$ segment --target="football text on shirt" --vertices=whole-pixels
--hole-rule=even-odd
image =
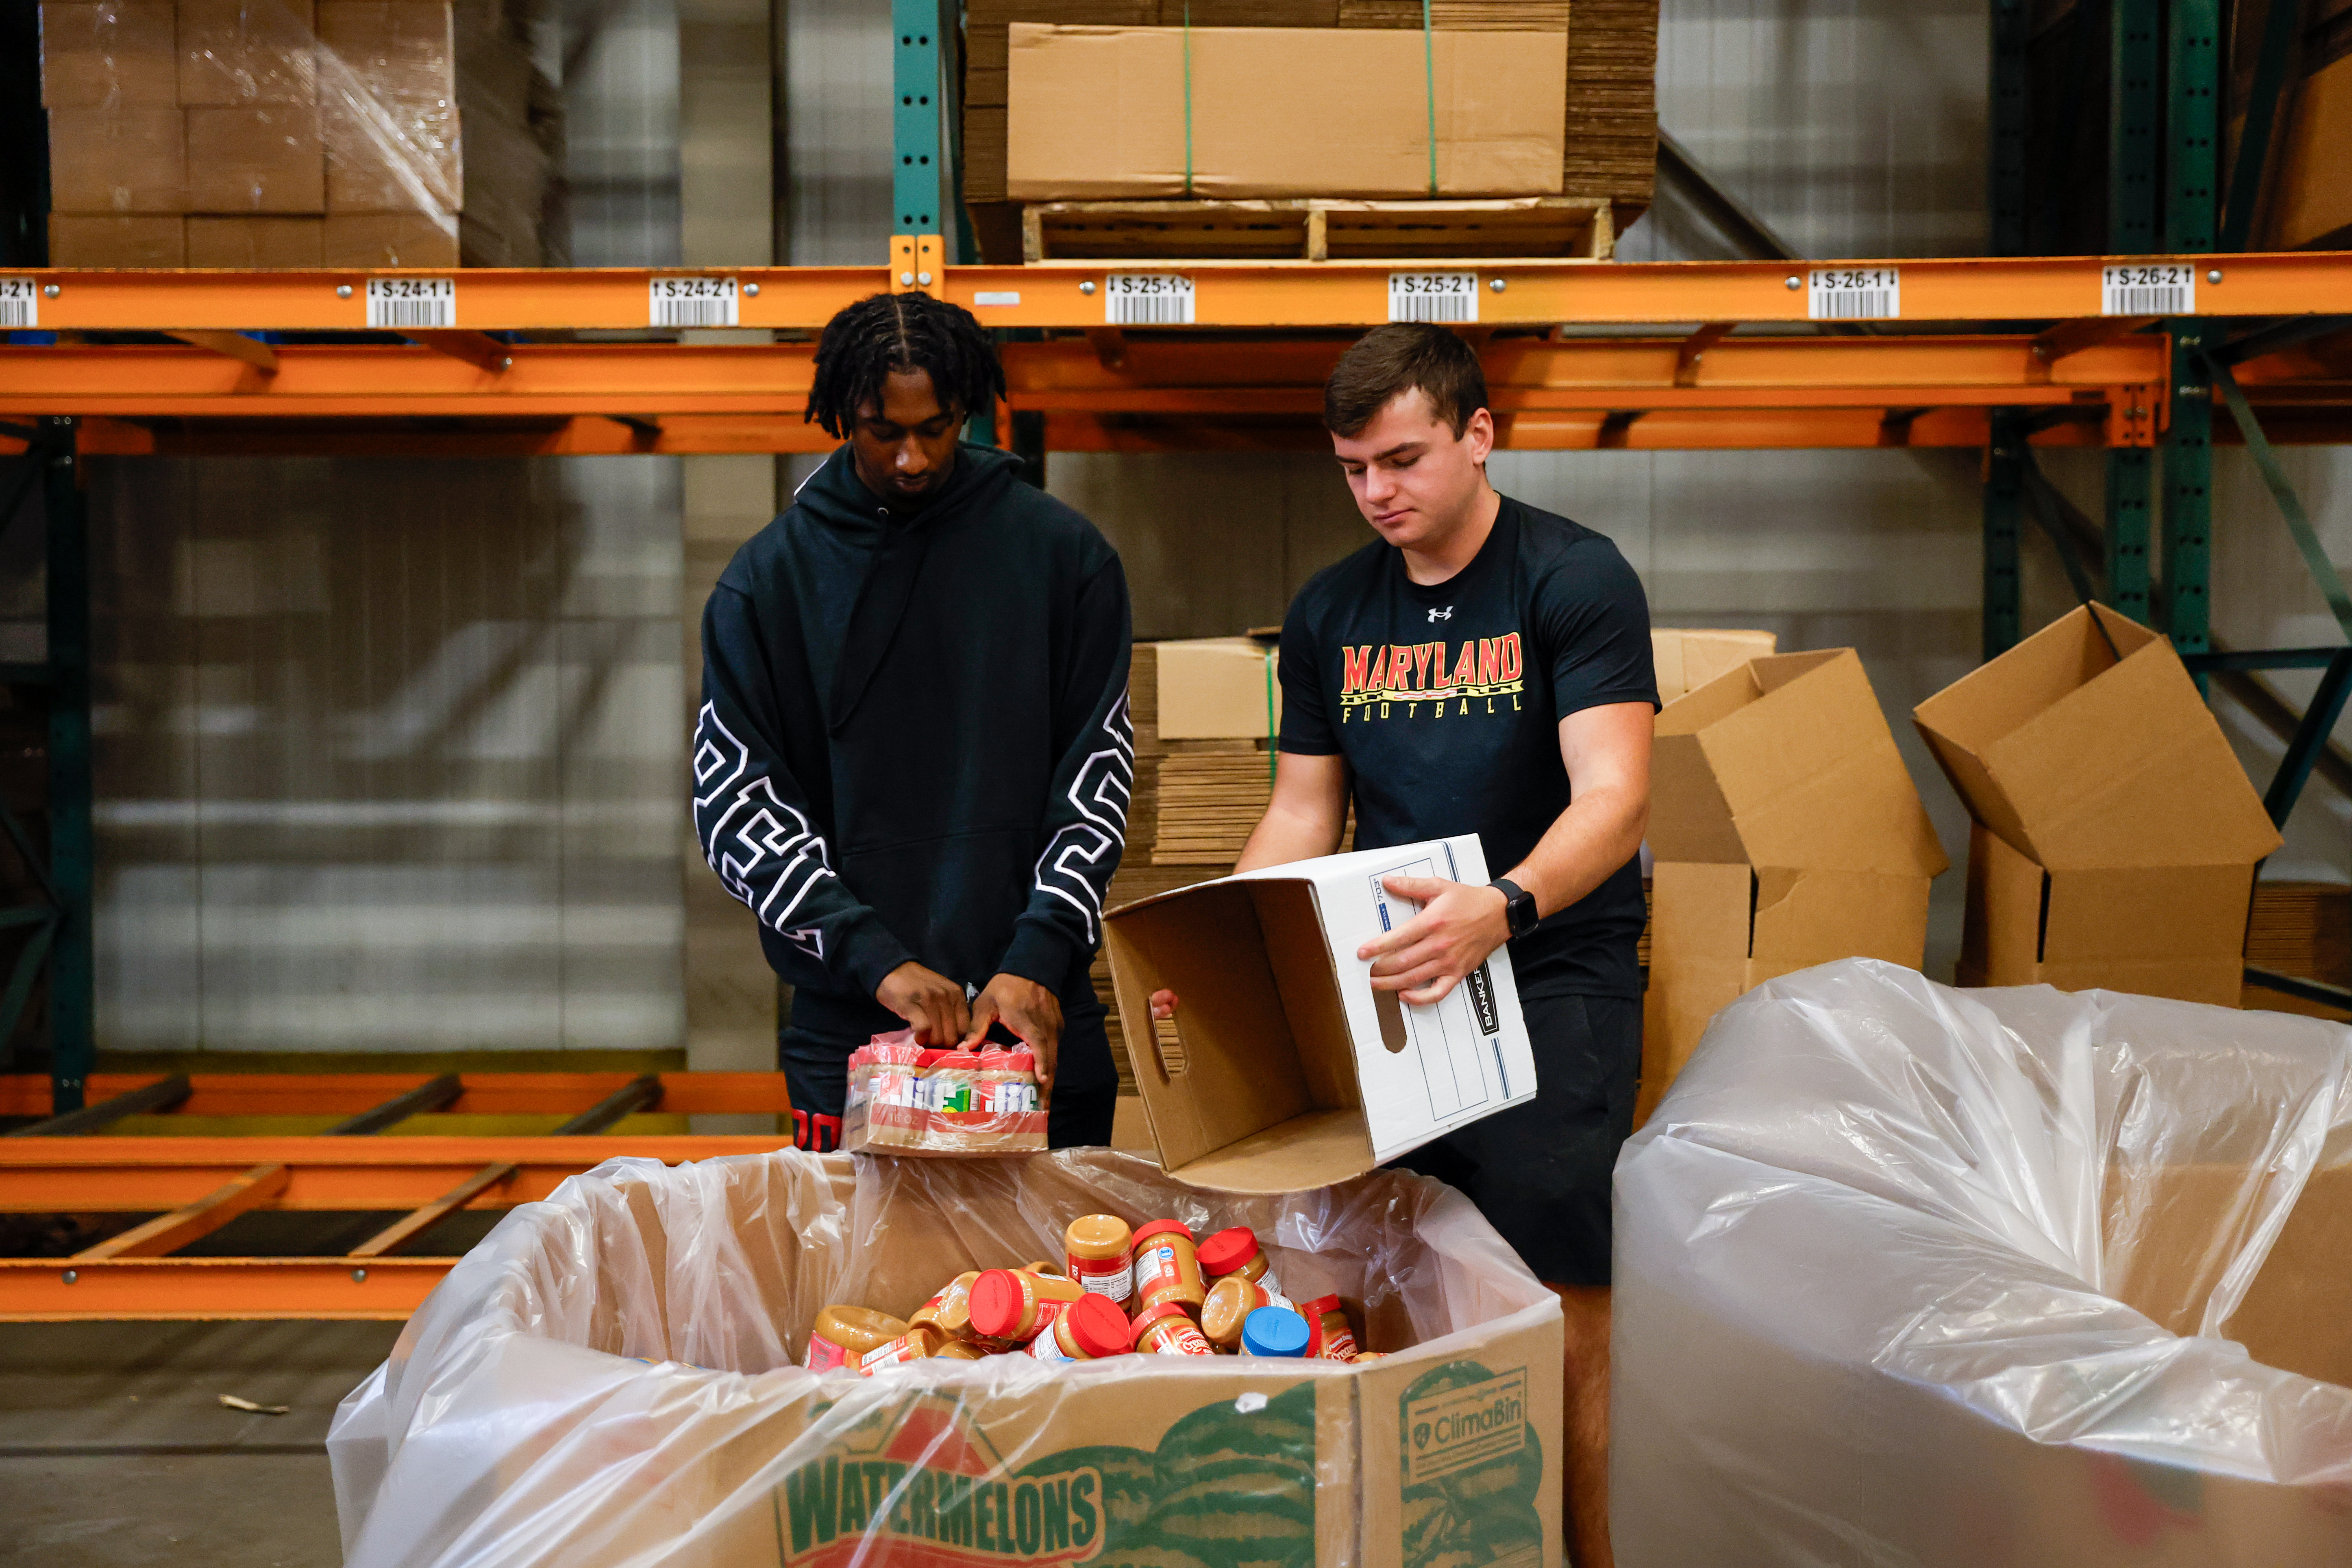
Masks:
[[[1341,648],[1340,722],[1345,723],[1392,718],[1468,716],[1518,712],[1524,688],[1521,637],[1516,630],[1502,637],[1403,645],[1363,645]]]

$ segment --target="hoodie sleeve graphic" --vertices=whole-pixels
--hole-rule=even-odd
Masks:
[[[871,996],[888,972],[912,957],[868,908],[838,879],[828,846],[807,813],[805,799],[772,741],[772,726],[761,722],[773,705],[747,609],[740,596],[723,588],[712,594],[704,621],[704,695],[692,751],[695,828],[706,859],[729,892],[753,910],[759,921],[807,957],[814,973],[786,974],[786,979]]]
[[[1115,559],[1092,577],[1081,592],[1068,675],[1057,703],[1055,733],[1069,736],[1057,763],[1044,824],[1048,840],[1037,861],[1031,893],[999,971],[1022,976],[1059,993],[1098,945],[1108,886],[1121,858],[1134,779],[1133,729],[1129,702],[1129,611],[1123,572]]]

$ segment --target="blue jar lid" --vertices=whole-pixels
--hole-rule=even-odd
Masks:
[[[1245,1320],[1241,1342],[1244,1354],[1282,1357],[1304,1357],[1309,1340],[1309,1326],[1300,1314],[1286,1308],[1268,1306],[1254,1310]]]

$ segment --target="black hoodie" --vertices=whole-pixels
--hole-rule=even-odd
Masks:
[[[707,858],[730,891],[756,911],[768,962],[795,989],[794,1023],[847,1039],[898,1025],[872,997],[887,973],[910,959],[972,987],[1011,972],[1056,992],[1066,1013],[1097,1007],[1088,974],[1108,882],[1120,857],[1133,775],[1128,592],[1117,553],[1081,514],[1014,479],[1014,458],[965,444],[941,489],[920,511],[898,518],[858,479],[846,445],[809,479],[785,511],[738,551],[705,608],[703,696],[693,753],[696,827]]]

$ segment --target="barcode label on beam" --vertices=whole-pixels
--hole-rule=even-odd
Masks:
[[[1107,276],[1104,283],[1106,322],[1111,325],[1192,325],[1195,318],[1194,280],[1189,276],[1175,274],[1112,274]]]
[[[1809,318],[1817,321],[1851,321],[1899,318],[1901,314],[1899,269],[1895,268],[1811,268],[1808,293]]]
[[[0,329],[30,329],[37,327],[38,305],[37,289],[32,278],[0,277]]]
[[[444,278],[371,278],[366,284],[366,326],[372,330],[446,329],[457,327],[455,279]]]
[[[649,281],[649,325],[657,328],[732,328],[739,325],[739,292],[736,277],[656,277]]]
[[[2195,268],[2185,264],[2106,265],[2102,273],[2101,310],[2105,316],[2166,316],[2192,314],[2195,310]]]
[[[1389,321],[1397,322],[1466,323],[1477,321],[1477,276],[1469,272],[1391,272],[1389,276]]]

